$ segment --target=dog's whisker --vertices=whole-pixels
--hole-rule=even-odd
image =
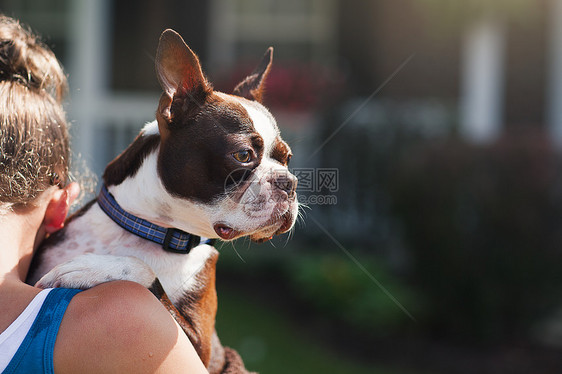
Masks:
[[[302,207],[304,209],[312,210],[312,208],[308,205],[303,203],[299,203],[299,211],[301,210],[300,208]]]
[[[243,263],[247,263],[246,262],[242,256],[240,254],[236,248],[234,244],[234,243],[233,241],[232,247],[234,251]]]
[[[283,247],[287,247],[288,244],[293,234],[293,230],[291,229],[287,234],[284,245]]]

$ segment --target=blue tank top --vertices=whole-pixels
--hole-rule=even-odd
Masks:
[[[2,374],[46,373],[50,374],[54,374],[53,359],[53,353],[55,342],[62,319],[70,301],[80,290],[57,288],[50,291],[45,300],[31,328],[14,356]]]

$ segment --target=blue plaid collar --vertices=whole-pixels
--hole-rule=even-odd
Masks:
[[[202,238],[185,232],[178,229],[161,227],[141,218],[135,216],[123,210],[109,192],[104,184],[96,201],[100,207],[113,221],[126,230],[138,236],[162,245],[163,249],[169,252],[187,254],[193,248],[201,243],[213,245],[215,240]]]

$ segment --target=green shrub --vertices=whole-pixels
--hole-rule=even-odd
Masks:
[[[428,326],[434,333],[460,339],[471,339],[490,342],[525,337],[531,327],[560,302],[562,279],[559,275],[562,264],[561,234],[562,230],[562,213],[560,175],[556,155],[546,141],[538,136],[511,136],[489,146],[475,146],[456,141],[427,145],[412,151],[397,164],[396,172],[388,190],[392,198],[395,217],[402,223],[412,262],[412,278],[428,301]]]
[[[311,306],[320,311],[322,315],[341,321],[356,329],[365,332],[384,333],[401,328],[411,321],[405,312],[374,282],[355,264],[343,256],[329,255],[314,255],[302,256],[290,266],[291,275],[290,280],[296,293]],[[382,263],[373,259],[366,260],[362,258],[361,263],[370,274],[377,279],[390,294],[410,313],[416,314],[420,309],[421,304],[417,299],[412,289],[401,284],[386,270]]]

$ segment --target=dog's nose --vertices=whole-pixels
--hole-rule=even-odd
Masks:
[[[294,197],[296,189],[298,183],[298,179],[294,175],[289,172],[284,172],[277,175],[274,183],[278,188],[287,193],[289,197]]]

